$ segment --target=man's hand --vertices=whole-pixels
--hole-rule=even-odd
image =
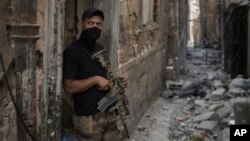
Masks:
[[[128,79],[124,77],[118,77],[122,82],[123,87],[126,88],[128,85]]]
[[[109,88],[109,80],[105,78],[100,76],[96,76],[97,82],[98,87],[99,85],[99,90],[108,90]]]

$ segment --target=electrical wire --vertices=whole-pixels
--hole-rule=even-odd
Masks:
[[[30,137],[32,141],[36,141],[33,135],[32,135],[24,121],[24,120],[21,115],[20,111],[19,111],[13,95],[11,89],[9,82],[9,81],[6,70],[5,69],[3,58],[1,52],[0,55],[0,64],[2,68],[2,70],[4,74],[3,73],[3,78],[6,82],[7,88],[9,92],[11,99],[13,103],[14,107],[15,108],[18,119],[20,120],[25,130]]]

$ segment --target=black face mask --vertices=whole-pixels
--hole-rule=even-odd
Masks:
[[[92,41],[96,41],[100,36],[102,31],[98,28],[96,27],[92,27],[94,28],[89,28],[85,30],[83,30],[81,34],[81,38],[88,39],[86,40]]]

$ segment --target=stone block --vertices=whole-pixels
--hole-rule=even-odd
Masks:
[[[229,94],[231,94],[236,97],[239,96],[240,96],[245,93],[247,92],[243,89],[239,88],[230,88],[229,90]]]
[[[215,131],[218,126],[218,122],[216,121],[202,121],[198,126],[197,128],[200,129],[205,130],[211,133],[213,133],[213,131]]]
[[[217,80],[215,80],[214,82],[214,86],[217,90],[218,89],[223,87],[223,83],[221,81]]]
[[[214,104],[210,106],[207,108],[211,111],[215,111],[221,108],[221,106],[222,108],[224,104]]]
[[[217,111],[216,112],[216,116],[219,117],[217,118],[221,120],[222,119],[230,115],[231,112],[232,114],[233,110],[229,105],[227,105],[223,107]]]
[[[166,85],[167,89],[172,90],[179,90],[183,87],[183,83],[182,82],[170,81],[166,81]]]
[[[232,88],[242,88],[243,85],[244,87],[245,81],[242,77],[236,77],[238,78],[233,79],[229,85],[230,90]]]
[[[215,119],[216,119],[216,117],[215,112],[206,112],[208,113],[203,113],[194,117],[193,118],[193,122],[199,122],[204,120]]]
[[[216,95],[220,96],[224,94],[226,90],[223,88],[219,88],[221,89],[218,89],[212,92],[212,95]]]
[[[211,99],[214,100],[221,100],[219,99],[223,98],[224,95],[226,91],[224,88],[219,88],[221,89],[218,89],[212,92],[212,94]]]
[[[183,88],[190,86],[194,84],[194,82],[190,80],[185,80],[183,84]]]
[[[207,106],[206,102],[203,100],[197,100],[199,99],[195,100],[194,104],[198,106],[205,107]]]

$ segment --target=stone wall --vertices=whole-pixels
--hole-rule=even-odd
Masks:
[[[129,127],[130,129],[134,127],[147,109],[150,104],[160,93],[163,88],[164,72],[166,64],[167,58],[166,60],[167,51],[166,53],[167,31],[168,30],[167,25],[168,20],[167,17],[167,8],[165,7],[169,1],[158,1],[158,14],[160,22],[154,21],[152,13],[153,12],[143,13],[143,9],[147,9],[149,11],[153,10],[153,0],[146,1],[136,0],[121,0],[119,4],[120,4],[120,11],[119,9],[120,17],[119,28],[120,32],[119,39],[119,43],[117,47],[117,74],[125,76],[129,78],[129,85],[126,94],[130,102],[131,118],[129,121]]]
[[[124,76],[129,78],[129,85],[126,94],[130,103],[131,117],[129,120],[129,128],[132,129],[140,119],[150,104],[160,93],[163,88],[166,62],[166,55],[168,28],[167,1],[159,0],[157,4],[157,16],[153,17],[153,0],[146,0],[147,2],[140,0],[120,0],[122,1],[112,0],[108,2],[100,1],[94,1],[93,6],[103,10],[105,14],[105,23],[104,30],[102,34],[101,41],[110,53],[111,64],[113,69],[117,76]]]
[[[168,43],[167,50],[167,64],[168,68],[173,68],[173,70],[168,70],[169,73],[167,73],[167,79],[178,79],[179,74],[185,71],[186,49],[188,34],[188,28],[187,30],[188,20],[189,11],[188,8],[188,1],[186,0],[182,1],[178,0],[178,1],[174,0],[170,0],[168,3],[169,14],[168,15],[169,25],[168,36],[167,45]]]
[[[13,19],[13,14],[15,11],[15,4],[13,1],[7,0],[2,0],[0,3],[0,10],[1,14],[0,23],[0,29],[1,33],[0,38],[0,52],[4,61],[5,69],[8,72],[9,82],[12,89],[13,87],[12,91],[15,97],[15,91],[14,86],[15,88],[14,64],[14,59],[13,61],[14,55],[14,42],[10,41],[9,36],[7,25],[11,23]],[[13,104],[10,97],[5,81],[3,78],[3,71],[1,66],[0,69],[0,120],[0,140],[3,141],[16,140],[16,133],[17,135],[16,128],[17,128],[16,123],[16,116]]]
[[[220,35],[219,28],[219,7],[220,1],[218,0],[210,0],[208,1],[200,0],[200,13],[201,31],[201,38],[206,38],[207,40],[214,41],[218,42],[219,40],[219,33]]]
[[[105,14],[105,28],[101,40],[109,50],[113,70],[118,75],[128,77],[129,83],[126,94],[130,102],[131,117],[129,123],[129,128],[132,129],[140,119],[152,101],[158,96],[164,87],[165,73],[165,68],[168,62],[167,55],[177,59],[176,66],[185,58],[186,28],[186,19],[177,17],[182,17],[186,10],[181,10],[188,5],[180,3],[176,3],[171,15],[168,14],[173,5],[170,4],[170,0],[160,0],[156,1],[152,0],[110,0],[109,2],[99,1],[93,1],[93,6],[102,9]],[[71,25],[75,26],[71,19],[67,19],[64,27],[64,15],[65,9],[63,0],[49,1],[37,0],[37,14],[36,21],[40,26],[39,34],[41,38],[37,41],[36,48],[36,59],[35,74],[36,82],[34,82],[35,88],[34,96],[35,110],[34,114],[36,119],[34,124],[37,138],[43,140],[52,140],[59,137],[60,122],[60,113],[61,79],[61,65],[63,42],[68,43],[68,38],[63,36],[64,28],[69,35],[68,30],[71,30]],[[3,89],[3,83],[0,83],[0,110],[5,109],[0,114],[0,140],[15,140],[16,130],[15,112],[5,89]],[[4,53],[5,63],[10,73],[11,85],[15,85],[14,74],[14,66],[9,67],[13,58],[13,54],[10,41],[9,43],[6,35],[0,38],[2,46],[0,51]],[[2,12],[6,16],[2,16],[0,30],[7,35],[6,27],[8,12],[11,12],[11,2],[5,0],[1,2]],[[167,54],[170,50],[174,50],[173,54]],[[168,44],[169,39],[174,44]],[[52,122],[48,126],[48,121]],[[170,25],[171,31],[168,29]]]
[[[144,1],[140,0],[120,0],[122,1],[112,0],[108,2],[100,1],[94,1],[93,6],[103,10],[105,14],[105,23],[104,30],[102,34],[101,41],[110,53],[111,64],[114,71],[117,75],[128,77],[129,83],[126,94],[130,102],[131,116],[129,124],[130,129],[132,129],[140,119],[150,104],[160,93],[164,86],[165,74],[165,69],[168,60],[167,55],[172,56],[175,60],[177,57],[176,64],[179,68],[184,67],[185,61],[185,48],[187,36],[187,10],[188,8],[187,1],[178,3],[172,2],[175,3],[175,9],[172,10],[173,14],[169,15],[168,13],[172,7],[171,2],[160,0],[154,5],[158,8],[154,11],[157,13],[155,17],[153,14],[154,9],[153,6],[153,0],[148,0]],[[176,38],[172,40],[173,45],[168,44],[169,36]],[[169,30],[170,22],[173,27],[171,33]],[[174,54],[167,54],[170,50],[174,50]],[[177,16],[183,17],[178,20]]]
[[[12,0],[8,1],[4,0],[0,2],[2,15],[0,21],[0,30],[2,33],[0,39],[1,43],[0,51],[3,56],[5,67],[7,69],[11,88],[18,104],[20,100],[24,103],[18,106],[24,115],[26,125],[31,125],[30,131],[32,132],[33,136],[39,140],[48,140],[43,136],[47,134],[44,124],[48,122],[48,116],[45,116],[46,112],[50,112],[46,108],[51,107],[46,100],[44,103],[45,96],[43,95],[49,93],[56,97],[50,99],[58,101],[60,98],[61,82],[60,78],[61,76],[60,72],[61,56],[60,54],[62,46],[62,40],[63,36],[61,36],[63,24],[62,18],[64,13],[63,8],[64,1],[57,1],[48,4],[49,1],[39,0],[35,1],[25,0]],[[5,141],[9,140],[13,141],[18,140],[29,140],[21,124],[17,124],[16,113],[7,90],[6,83],[2,78],[2,70],[0,67],[0,111],[1,109],[0,118],[0,140]],[[25,59],[26,63],[30,61],[33,62],[22,66],[25,70],[17,76],[17,66],[21,59],[17,59],[19,53],[23,51],[23,48],[27,54],[21,54],[20,57]],[[48,76],[48,74],[44,74],[48,68],[53,70],[53,73],[49,73],[49,77],[58,81],[49,82],[45,83],[44,76]],[[56,24],[50,24],[54,22],[47,18],[49,13],[55,17]],[[16,91],[20,91],[22,98],[20,99],[15,95]],[[16,40],[18,37],[13,38],[13,35],[18,34],[20,33],[21,40]],[[53,32],[49,34],[48,31],[48,27],[54,27]],[[54,131],[54,135],[58,139],[61,135]],[[28,39],[39,38],[36,45],[34,41]],[[60,117],[56,120],[57,126],[60,124]],[[56,6],[52,8],[48,8],[48,5],[52,6]],[[27,59],[26,56],[35,57]],[[24,28],[20,30],[14,28]],[[48,58],[50,62],[45,62]],[[48,38],[52,38],[51,39],[49,43]],[[23,41],[21,45],[19,41]],[[52,88],[53,90],[46,92]],[[48,132],[52,132],[49,128]],[[38,32],[37,27],[40,27]],[[36,31],[31,31],[36,28]],[[32,36],[32,33],[37,36]],[[51,87],[47,88],[49,84]]]

